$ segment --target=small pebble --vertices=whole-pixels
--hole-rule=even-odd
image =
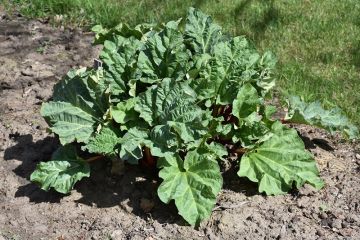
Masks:
[[[350,224],[348,222],[344,221],[342,223],[342,227],[345,228],[347,228]]]
[[[322,219],[320,222],[321,226],[329,226],[329,222],[328,219]]]
[[[316,232],[317,235],[321,237],[322,235],[323,237],[324,233],[322,230],[318,229]]]
[[[73,60],[76,61],[80,61],[81,60],[81,56],[77,54],[73,56]]]
[[[342,221],[339,219],[334,219],[331,223],[331,227],[333,228],[340,229],[342,228]]]
[[[118,229],[112,232],[110,238],[111,236],[111,239],[117,240],[124,239],[123,232],[121,229]]]

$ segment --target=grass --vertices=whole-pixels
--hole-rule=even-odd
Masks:
[[[113,26],[120,22],[126,22],[133,25],[138,23],[164,21],[184,17],[188,7],[193,6],[199,8],[214,17],[217,22],[227,31],[235,35],[246,35],[262,51],[269,49],[277,55],[279,60],[278,69],[278,85],[282,90],[292,94],[302,95],[306,100],[320,100],[327,106],[337,105],[343,109],[356,125],[360,125],[360,0],[324,0],[320,1],[302,0],[199,0],[192,1],[184,0],[63,0],[2,0],[9,10],[15,6],[25,15],[29,17],[50,17],[54,23],[59,22],[59,15],[62,23],[86,27],[96,24],[102,24],[109,27]]]

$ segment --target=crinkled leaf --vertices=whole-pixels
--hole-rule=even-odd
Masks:
[[[100,83],[95,82],[90,73],[85,70],[87,69],[81,69],[77,71],[70,71],[65,79],[64,79],[54,86],[54,94],[53,101],[43,104],[41,110],[41,114],[48,122],[52,131],[59,135],[60,142],[64,145],[74,141],[86,143],[97,127],[106,111],[108,105],[105,91]]]
[[[300,188],[306,182],[318,189],[322,188],[324,184],[322,180],[318,176],[318,172],[315,161],[310,153],[305,150],[303,141],[301,139],[297,134],[296,130],[287,128],[279,122],[275,122],[273,125],[271,130],[273,134],[271,137],[249,152],[242,156],[238,173],[239,176],[248,178],[254,182],[259,182],[259,192],[264,192],[269,195],[283,194],[290,190],[294,183],[297,188]]]
[[[95,118],[90,114],[78,107],[66,102],[49,102],[44,104],[41,109],[41,115],[48,120],[51,126],[50,129],[59,136],[60,142],[64,145],[75,141],[80,142],[87,142],[95,130],[97,124],[99,120]]]
[[[142,45],[142,42],[133,37],[125,38],[121,36],[117,36],[114,41],[109,41],[107,39],[104,43],[104,48],[100,54],[100,58],[103,62],[104,73],[105,79],[109,87],[111,94],[113,96],[114,102],[118,100],[120,94],[129,94],[131,89],[132,85],[129,81],[135,77],[135,68],[137,61],[138,56],[138,52]]]
[[[258,71],[254,69],[259,58],[259,56],[254,49],[250,48],[247,40],[243,37],[235,37],[232,41],[220,43],[216,46],[215,54],[216,64],[212,66],[214,78],[218,77],[222,78],[217,91],[217,104],[231,104],[236,97],[240,87],[247,82],[254,82],[259,75]]]
[[[158,189],[159,198],[165,203],[169,203],[170,200],[174,199],[179,213],[186,221],[192,225],[198,225],[203,219],[207,218],[211,215],[212,209],[216,201],[216,197],[220,190],[222,185],[222,178],[218,164],[211,154],[200,154],[195,151],[191,151],[186,154],[184,162],[179,156],[171,156],[167,157],[164,167],[160,170],[159,175],[163,180]]]
[[[335,108],[328,110],[323,109],[319,101],[308,103],[303,102],[298,96],[292,96],[289,100],[289,109],[287,114],[284,119],[289,122],[296,123],[312,125],[323,128],[332,133],[336,131],[340,131],[347,137],[351,139],[359,138],[359,131],[356,126],[350,123],[347,117],[342,114],[340,108]]]
[[[206,112],[197,107],[192,107],[188,106],[190,107],[180,109],[183,111],[177,111],[176,114],[172,114],[172,119],[166,123],[180,136],[180,138],[186,143],[193,142],[198,140],[205,136],[210,131],[208,126],[211,119],[211,115],[210,111]]]
[[[88,113],[94,116],[102,117],[107,110],[108,106],[108,97],[106,92],[106,88],[102,74],[102,70],[93,70],[82,68],[81,69],[69,71],[65,77],[59,82],[54,86],[53,101],[58,102],[67,102],[82,109]]]
[[[71,145],[67,145],[59,148],[53,155],[51,161],[46,162],[42,162],[38,164],[36,169],[31,175],[30,180],[40,185],[43,190],[47,191],[51,188],[53,188],[57,191],[65,194],[70,192],[76,182],[80,180],[84,177],[90,177],[90,168],[87,162],[77,156],[75,148]]]
[[[143,50],[139,54],[137,66],[141,81],[148,83],[152,83],[160,81],[160,79],[166,78],[183,79],[187,71],[190,54],[186,49],[183,43],[183,37],[181,32],[177,28],[178,22],[172,21],[165,25],[165,28],[160,32],[149,36]]]
[[[192,58],[194,59],[192,59],[194,63],[192,67],[189,71],[188,74],[191,79],[196,79],[199,75],[200,72],[207,68],[207,66],[211,60],[212,58],[210,54],[205,53],[203,54],[197,55],[193,55]],[[207,87],[203,80],[201,81],[195,81],[193,82],[194,86],[198,86],[196,87],[200,89],[205,89],[202,91],[206,91]],[[211,88],[209,88],[209,91],[211,91]]]
[[[231,132],[232,128],[232,124],[226,124],[220,123],[216,125],[215,131],[216,133],[224,136],[228,135]]]
[[[214,48],[214,53],[212,58],[206,61],[209,63],[199,66],[203,68],[199,70],[199,78],[191,80],[190,85],[196,92],[200,100],[211,99],[217,103],[222,105],[231,104],[236,97],[239,89],[245,82],[256,82],[256,78],[259,74],[257,70],[255,70],[256,64],[259,60],[259,55],[250,48],[248,43],[244,37],[236,37],[230,41],[220,42]]]
[[[158,85],[151,87],[145,92],[139,96],[139,101],[136,103],[135,110],[139,112],[141,117],[152,126],[159,124],[163,124],[184,112],[184,109],[192,108],[197,107],[193,105],[196,100],[196,95],[194,91],[188,86],[184,83],[178,83],[173,80],[169,79],[164,79],[161,85]],[[187,115],[182,118],[187,118]]]
[[[194,51],[197,53],[211,53],[213,50],[217,42],[221,39],[222,35],[220,26],[214,23],[211,17],[194,8],[190,8],[188,12],[185,29],[185,36],[186,40]]]
[[[210,112],[203,111],[200,107],[195,104],[196,96],[190,87],[184,83],[179,83],[169,79],[164,79],[162,84],[148,89],[146,92],[139,96],[139,100],[136,105],[135,110],[139,112],[141,117],[151,125],[165,125],[171,128],[173,133],[171,134],[166,134],[167,136],[174,135],[175,132],[182,140],[185,143],[193,142],[200,139],[209,132],[208,125],[211,118]]]
[[[119,143],[119,132],[114,129],[113,127],[107,126],[103,126],[100,131],[101,132],[97,133],[89,139],[89,141],[82,149],[87,150],[91,153],[99,153],[105,155],[111,156],[115,156],[117,152],[117,147]]]

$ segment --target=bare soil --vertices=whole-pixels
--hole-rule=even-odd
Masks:
[[[54,192],[44,192],[35,185],[29,182],[29,177],[38,162],[48,160],[59,144],[57,139],[46,131],[47,126],[39,113],[40,105],[51,97],[53,85],[72,67],[90,66],[100,50],[91,45],[92,35],[81,30],[54,28],[44,23],[26,20],[19,16],[9,16],[0,10],[0,240],[9,239],[180,239],[360,239],[360,149],[359,144],[342,141],[339,137],[329,135],[318,129],[295,125],[310,151],[314,154],[326,186],[321,191],[315,191],[307,185],[301,189],[282,196],[271,196],[267,197],[256,192],[256,185],[237,177],[235,167],[224,172],[225,184],[211,217],[197,229],[187,226],[179,216],[173,204],[163,205],[157,197],[156,191],[159,181],[153,173],[149,173],[135,167],[127,166],[126,173],[123,177],[111,176],[109,164],[102,161],[93,163],[91,177],[80,182],[70,194],[65,196]]]

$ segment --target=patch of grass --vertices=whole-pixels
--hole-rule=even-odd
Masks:
[[[260,50],[271,49],[279,58],[278,85],[290,94],[302,95],[307,100],[314,100],[318,99],[330,106],[336,104],[345,111],[355,124],[360,125],[360,0],[325,0],[321,1],[301,0],[199,0],[192,1],[186,0],[64,0],[4,0],[7,7],[17,6],[21,13],[30,17],[49,17],[54,20],[56,15],[61,15],[62,23],[86,27],[96,24],[101,24],[108,27],[113,26],[120,22],[126,22],[133,25],[142,22],[154,22],[180,18],[185,16],[188,7],[194,6],[211,15],[231,34],[246,35]]]

